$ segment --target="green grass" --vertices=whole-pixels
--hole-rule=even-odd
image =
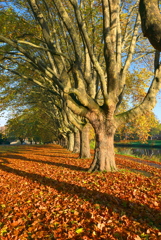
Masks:
[[[149,147],[153,146],[154,147],[161,147],[161,140],[147,140],[145,143],[140,141],[130,141],[126,143],[122,142],[118,142],[114,144],[119,145],[126,145],[130,146],[128,145],[135,147],[144,146]]]
[[[118,154],[128,156],[142,159],[147,160],[153,161],[156,162],[161,162],[161,155],[154,155],[150,156],[139,154],[138,155],[132,154],[132,151],[130,147],[129,149],[127,148],[123,149],[115,148],[115,154]]]
[[[116,155],[117,154],[130,156],[134,156],[132,153],[132,152],[131,148],[127,149],[128,148],[123,149],[123,148],[120,149],[119,147],[118,150],[116,146],[115,151]]]
[[[149,156],[142,155],[141,157],[142,159],[146,159],[156,162],[161,162],[161,155],[156,155],[158,156],[154,155],[149,157]]]

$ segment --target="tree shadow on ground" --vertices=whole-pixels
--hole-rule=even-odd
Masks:
[[[8,162],[7,158],[10,159],[14,159],[26,161],[32,162],[36,162],[38,163],[51,165],[61,167],[67,168],[72,170],[81,171],[86,171],[89,169],[81,167],[75,165],[71,165],[63,163],[54,162],[52,161],[53,162],[42,160],[30,159],[25,157],[11,154],[6,155],[8,156],[4,156],[6,157],[2,159],[7,162],[3,162],[9,164],[9,160]],[[60,156],[54,156],[56,157],[63,158]]]
[[[50,153],[50,155],[43,155],[43,156],[49,157],[54,158],[63,158],[67,159],[66,152],[65,155],[64,153],[62,157],[61,152],[59,155],[55,155],[55,152],[53,157]],[[78,157],[74,156],[70,155],[72,156],[68,155],[68,158],[73,159],[71,158],[75,159]],[[42,156],[42,155],[42,154],[35,154],[33,155],[38,155]]]
[[[145,177],[149,177],[153,176],[153,174],[149,172],[142,170],[136,169],[126,166],[123,164],[119,164],[121,163],[117,164],[123,169],[129,170],[131,172],[138,173],[145,176]]]
[[[10,164],[10,163],[6,158],[2,158],[1,156],[0,160],[0,164]]]
[[[161,169],[161,164],[155,162],[151,162],[141,159],[134,158],[126,156],[121,156],[119,155],[118,157],[121,158],[128,160],[126,161],[131,161],[140,163],[145,165],[154,167],[155,168]],[[116,156],[117,158],[117,154]]]
[[[27,178],[33,181],[43,185],[51,187],[62,193],[67,193],[74,196],[77,195],[80,199],[85,199],[93,204],[99,204],[103,206],[107,207],[113,211],[111,212],[116,211],[121,217],[123,212],[126,216],[127,216],[133,221],[137,221],[141,223],[142,225],[145,224],[149,225],[151,227],[161,229],[161,224],[160,220],[161,216],[161,212],[158,210],[151,208],[147,205],[132,202],[127,200],[127,201],[109,194],[100,192],[95,190],[93,190],[73,184],[65,182],[61,182],[57,180],[54,180],[50,178],[47,178],[38,174],[30,173],[20,170],[12,168],[8,166],[0,164],[0,169],[6,172],[15,174],[24,178]]]
[[[85,168],[74,165],[71,165],[63,163],[43,160],[30,159],[23,156],[16,155],[12,154],[7,154],[4,159],[7,158],[15,159],[20,160],[32,162],[38,162],[36,163],[46,164],[54,166],[62,167],[67,168],[71,170],[82,171],[87,171],[88,169],[89,168]],[[148,172],[136,169],[129,167],[126,166],[126,167],[122,164],[119,163],[120,166],[122,166],[122,168],[125,168],[132,172],[137,173],[139,173],[147,177],[149,177],[153,175],[153,174]],[[50,156],[50,157],[55,158],[53,157],[58,158],[68,159],[67,158],[66,156],[61,157],[63,156],[60,155],[56,156],[54,155],[55,156]],[[49,157],[48,155],[43,155],[44,156],[45,156]],[[78,158],[78,160],[79,160],[81,161],[82,160]],[[75,160],[75,157],[71,157],[74,158]],[[42,155],[42,153],[41,155],[40,153],[41,157]],[[69,157],[70,159],[72,158],[70,157]]]

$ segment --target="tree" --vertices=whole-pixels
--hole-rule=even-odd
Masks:
[[[66,106],[64,106],[63,109],[64,121],[65,125],[70,129],[71,129],[74,135],[73,152],[79,152],[79,157],[82,158],[90,158],[90,152],[89,133],[89,122],[85,119],[76,115]]]
[[[16,1],[16,8],[22,8],[24,23],[28,22],[28,26],[33,26],[39,30],[37,35],[31,31],[29,27],[25,29],[22,35],[8,37],[5,33],[0,35],[2,57],[0,66],[3,71],[3,75],[7,71],[18,76],[26,81],[36,82],[41,87],[50,90],[53,94],[61,95],[68,108],[74,113],[84,118],[91,123],[95,131],[96,139],[96,145],[94,159],[89,171],[101,170],[99,171],[113,171],[117,170],[115,162],[114,149],[114,135],[116,130],[119,125],[132,119],[137,116],[144,114],[155,106],[156,100],[156,95],[160,88],[161,76],[161,67],[158,67],[158,62],[153,80],[146,95],[137,106],[133,107],[127,111],[119,113],[119,108],[121,105],[126,85],[126,81],[128,70],[135,54],[135,48],[140,50],[140,42],[136,45],[140,35],[139,29],[140,25],[140,21],[137,9],[137,2],[129,1],[120,3],[119,0],[86,1],[66,0],[43,1],[39,3],[35,0],[28,0],[24,1]],[[26,19],[24,17],[27,12]],[[87,20],[89,18],[90,25]],[[30,69],[26,67],[30,65]],[[124,23],[123,28],[121,23]]]
[[[159,1],[157,0],[140,0],[139,6],[139,10],[141,18],[141,24],[143,33],[145,37],[147,37],[152,45],[156,50],[161,51],[161,17],[159,7]]]
[[[81,158],[89,158],[90,156],[89,135],[87,127],[88,123],[84,119],[77,116],[73,113],[67,107],[62,98],[59,94],[55,95],[52,94],[52,91],[48,91],[48,89],[40,88],[38,84],[33,85],[31,82],[27,83],[21,79],[17,77],[11,75],[9,76],[2,76],[3,81],[1,83],[2,87],[1,91],[2,99],[2,108],[7,108],[8,107],[14,109],[14,112],[17,112],[18,116],[25,108],[30,109],[33,113],[33,106],[39,109],[43,109],[50,118],[51,118],[54,123],[57,115],[59,119],[60,124],[59,128],[61,136],[65,141],[61,141],[62,145],[67,147],[68,145],[68,150],[79,153]],[[29,115],[30,118],[30,111],[24,113]]]
[[[43,109],[41,108],[36,107],[28,110],[27,109],[22,113],[13,117],[7,122],[8,136],[20,140],[21,144],[23,143],[25,139],[26,139],[31,142],[51,143],[56,139],[59,133],[58,128],[59,128],[58,123],[56,120],[54,121],[47,115],[45,111],[41,110]]]
[[[0,144],[10,144],[10,143],[5,132],[4,134],[4,131],[0,131]]]
[[[156,136],[158,139],[158,136],[155,135],[159,135],[161,131],[161,125],[158,121],[158,125],[157,123],[156,126],[151,128],[150,134],[150,138],[153,139],[154,138],[155,140]]]
[[[154,114],[155,113],[147,112],[146,114],[142,115],[139,117],[133,119],[127,123],[119,126],[116,132],[116,138],[120,137],[118,138],[121,140],[127,140],[138,139],[143,142],[145,142],[147,141],[149,137],[151,137],[153,133],[152,129],[157,129],[159,124],[159,122],[156,118]]]
[[[132,74],[130,71],[127,75],[126,85],[127,87],[124,92],[124,98],[122,102],[121,107],[118,111],[122,112],[129,109],[131,105],[136,106],[143,100],[146,95],[146,89],[147,89],[149,85],[150,79],[153,75],[151,71],[149,71],[144,68],[140,69],[142,70],[134,70]],[[134,118],[130,120],[126,123],[124,123],[118,127],[115,136],[115,140],[121,140],[138,139],[142,141],[146,141],[150,135],[150,131],[152,127],[153,128],[157,126],[158,122],[153,112],[147,112],[147,113],[138,117]]]

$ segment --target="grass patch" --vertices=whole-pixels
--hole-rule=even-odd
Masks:
[[[118,154],[127,156],[131,157],[138,158],[145,160],[148,160],[160,163],[161,161],[161,154],[153,155],[148,156],[148,155],[143,154],[138,151],[134,154],[133,155],[133,151],[136,149],[128,148],[124,147],[126,148],[121,147],[119,148],[115,147],[115,153]]]
[[[144,143],[145,142],[135,141],[129,141],[131,140],[124,142],[115,142],[116,147],[117,145],[120,146],[118,145],[122,146],[126,146],[139,147],[137,148],[142,147],[161,147],[161,140],[148,140]]]
[[[161,161],[161,155],[154,155],[146,157],[148,156],[144,155],[141,155],[141,158],[146,160],[148,158],[148,160],[160,163]]]

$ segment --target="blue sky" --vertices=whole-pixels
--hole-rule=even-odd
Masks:
[[[0,126],[4,126],[6,122],[6,119],[4,117],[0,117]]]
[[[8,119],[4,116],[1,116],[0,114],[0,126],[4,126],[7,120]]]
[[[6,120],[2,117],[0,117],[0,126],[4,126],[6,122]]]
[[[160,122],[161,124],[161,98],[160,101],[159,99],[156,105],[156,106],[153,111]]]

